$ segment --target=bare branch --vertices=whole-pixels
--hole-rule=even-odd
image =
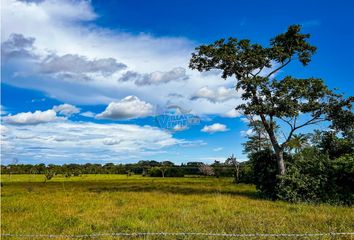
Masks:
[[[281,145],[282,148],[290,141],[293,134],[296,130],[305,126],[316,124],[320,122],[322,122],[326,120],[325,118],[321,118],[318,116],[316,116],[314,117],[302,124],[297,126],[296,127],[294,123],[294,126],[289,133],[288,137],[286,139]]]

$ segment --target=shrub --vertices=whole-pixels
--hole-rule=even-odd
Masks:
[[[341,204],[354,204],[354,154],[347,154],[333,160],[326,154],[322,153],[318,150],[314,148],[307,148],[302,153],[295,156],[294,162],[288,165],[286,175],[279,177],[279,181],[275,190],[276,194],[276,198],[292,202],[297,202],[301,201],[308,202],[323,202]]]
[[[287,171],[285,175],[279,177],[279,181],[275,191],[278,199],[294,202],[304,201],[307,202],[319,202],[328,197],[328,193],[326,190],[326,184],[328,181],[328,176],[330,165],[328,155],[320,153],[318,150],[311,148],[305,150],[300,154],[296,155],[293,163],[289,163],[287,167]]]

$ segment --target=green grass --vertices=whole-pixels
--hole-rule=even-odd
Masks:
[[[1,195],[1,233],[29,234],[80,234],[122,232],[203,232],[226,233],[310,233],[333,232],[354,232],[354,208],[340,206],[300,204],[293,204],[277,201],[270,201],[258,198],[254,186],[242,184],[238,185],[232,184],[232,179],[224,178],[220,179],[210,178],[154,178],[135,176],[128,177],[124,175],[86,175],[78,177],[65,178],[61,176],[57,176],[45,184],[43,175],[3,175],[1,180],[3,184]],[[163,239],[160,237],[147,237],[144,239]]]

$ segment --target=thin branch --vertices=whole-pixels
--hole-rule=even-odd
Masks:
[[[294,126],[289,133],[288,137],[281,145],[281,147],[283,147],[290,141],[293,134],[296,130],[305,126],[316,124],[320,122],[326,121],[325,120],[325,118],[321,118],[318,116],[317,116],[313,117],[313,118],[298,126]]]
[[[291,120],[287,120],[283,118],[279,117],[278,118],[288,124],[292,130],[294,128],[293,123],[292,125]]]
[[[285,63],[283,64],[279,67],[274,70],[268,74],[266,78],[268,78],[273,74],[277,72],[290,63],[292,59],[290,57],[289,60]]]
[[[264,66],[262,66],[259,70],[254,76],[254,77],[258,75],[264,68]]]

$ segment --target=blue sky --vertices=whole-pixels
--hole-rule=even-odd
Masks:
[[[193,49],[200,44],[209,43],[223,37],[247,38],[267,46],[270,38],[284,31],[290,24],[301,24],[304,32],[311,33],[311,43],[319,48],[309,66],[304,68],[298,64],[293,64],[277,76],[292,75],[299,77],[321,77],[332,88],[338,88],[347,95],[354,95],[354,86],[351,72],[353,68],[354,16],[352,12],[354,4],[349,1],[324,2],[319,5],[318,1],[251,1],[92,1],[24,1],[4,0],[2,4],[2,45],[1,106],[2,162],[6,164],[15,160],[24,163],[113,162],[134,162],[142,159],[169,160],[179,163],[191,161],[211,162],[215,160],[223,160],[233,152],[240,160],[246,160],[241,143],[245,141],[248,128],[244,117],[232,109],[242,102],[239,94],[232,89],[236,79],[221,80],[218,72],[200,73],[188,69],[188,60]],[[164,109],[170,106],[176,106],[201,119],[200,124],[177,126],[173,132],[162,129],[156,121],[157,106]]]

